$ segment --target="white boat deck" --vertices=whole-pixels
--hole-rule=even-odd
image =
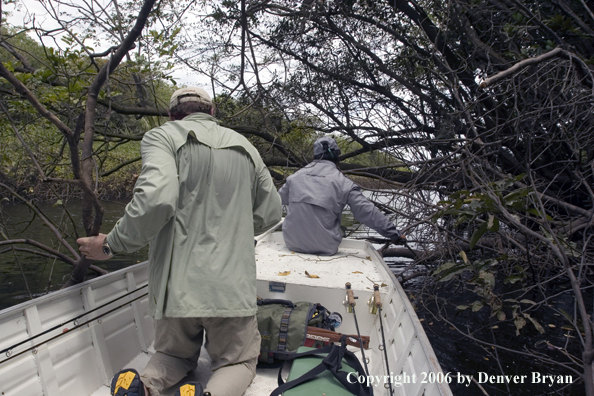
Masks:
[[[345,289],[346,282],[350,282],[353,290],[370,291],[375,283],[381,284],[385,279],[385,274],[380,273],[378,268],[372,260],[375,253],[363,248],[368,247],[364,242],[345,240],[335,255],[331,256],[322,256],[299,253],[290,251],[285,245],[280,232],[271,235],[266,239],[258,243],[256,248],[257,276],[259,281],[265,281],[282,282],[290,284],[337,289]]]

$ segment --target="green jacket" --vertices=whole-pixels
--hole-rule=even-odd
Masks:
[[[133,198],[126,208],[125,214],[106,237],[113,252],[133,252],[149,243],[149,312],[157,319],[168,317],[234,317],[255,315],[256,311],[256,267],[253,236],[264,232],[281,220],[281,202],[270,175],[258,152],[244,137],[229,129],[221,127],[215,118],[202,113],[194,113],[179,121],[171,121],[146,133],[142,141],[142,171],[135,185]]]

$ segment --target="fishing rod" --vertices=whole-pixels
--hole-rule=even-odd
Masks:
[[[388,359],[387,348],[385,337],[382,315],[382,304],[379,289],[379,285],[374,284],[374,293],[369,302],[372,314],[379,313],[380,324],[380,328],[382,337],[382,346],[384,354],[385,361],[387,373],[388,377],[390,377],[390,372]],[[391,396],[394,394],[391,380],[388,383]]]
[[[125,306],[141,298],[145,297],[148,293],[139,296],[104,313],[99,315],[96,317],[78,325],[72,328],[46,340],[30,347],[14,355],[10,355],[4,360],[0,361],[0,365],[21,355],[27,352],[32,350],[36,353],[37,348],[69,333],[72,331],[82,327],[104,316],[116,311]],[[20,345],[24,342],[22,342],[16,345]],[[10,349],[4,351],[10,352]],[[30,339],[36,338],[35,336]]]
[[[76,322],[81,318],[87,315],[103,308],[142,289],[146,288],[149,285],[147,284],[129,292],[102,305],[59,324],[38,334],[13,345],[0,351],[0,354],[8,353],[15,348],[23,344],[33,340],[37,338],[60,328],[73,321],[75,326],[72,330],[81,326],[76,326]],[[147,295],[146,293],[118,307],[119,308]],[[105,316],[104,315],[113,311],[108,312],[103,314],[97,317]],[[48,341],[52,340],[57,337],[44,341],[44,343]],[[25,352],[34,348],[34,347],[26,350]],[[5,360],[0,363],[6,362]]]
[[[349,313],[353,313],[355,322],[356,329],[357,333],[362,354],[362,358],[367,376],[369,376],[369,372],[365,355],[364,350],[362,337],[361,337],[357,319],[354,306],[356,305],[354,293],[349,282],[348,281],[345,285],[347,293],[347,301],[345,301],[347,306],[347,310]]]

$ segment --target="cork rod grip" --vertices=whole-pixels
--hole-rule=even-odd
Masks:
[[[378,285],[374,285],[374,304],[379,308],[383,307],[382,306],[382,304]]]
[[[353,290],[351,289],[351,285],[348,281],[345,285],[347,290],[347,297],[348,305],[351,306],[355,306],[356,304]]]

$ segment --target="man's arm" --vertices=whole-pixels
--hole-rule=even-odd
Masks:
[[[362,194],[360,187],[355,185],[351,190],[348,196],[347,201],[355,218],[360,222],[373,229],[385,237],[393,240],[397,240],[402,236],[396,228],[393,222],[388,219],[381,211]]]
[[[148,244],[174,215],[179,194],[179,183],[176,163],[172,145],[167,140],[163,130],[157,129],[148,132],[143,138],[141,148],[142,160],[143,164],[141,173],[135,185],[133,198],[126,208],[125,214],[117,223],[107,237],[107,241],[114,252],[133,252]]]
[[[267,168],[263,165],[258,176],[258,185],[256,188],[256,194],[253,206],[254,230],[254,235],[262,234],[279,222],[282,216],[281,198],[278,193]]]
[[[149,243],[174,214],[179,192],[177,168],[172,147],[162,134],[162,130],[153,130],[146,133],[142,141],[141,150],[143,164],[141,173],[135,185],[133,199],[126,207],[125,214],[116,224],[108,235],[100,234],[96,236],[77,239],[81,253],[93,260],[105,260],[111,258],[103,253],[102,249],[105,238],[112,252],[134,252]]]

